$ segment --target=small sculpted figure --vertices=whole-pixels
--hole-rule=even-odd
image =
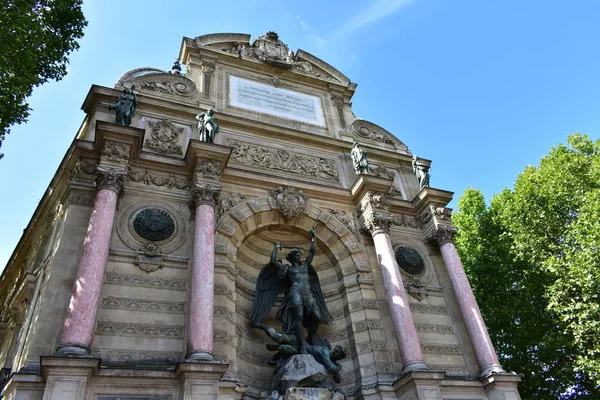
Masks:
[[[251,311],[251,322],[254,327],[261,327],[263,318],[269,313],[276,300],[279,293],[284,293],[284,299],[277,312],[277,318],[283,325],[283,332],[295,336],[294,346],[299,354],[309,354],[307,344],[316,345],[322,340],[316,334],[319,324],[328,324],[332,322],[332,318],[326,306],[317,273],[311,263],[316,251],[316,236],[314,228],[309,231],[312,237],[311,247],[307,256],[303,262],[301,258],[301,250],[293,246],[286,259],[291,264],[283,264],[276,259],[278,249],[291,248],[275,242],[270,261],[261,271],[257,280],[256,292]],[[308,334],[305,340],[303,336],[303,327],[307,328]]]
[[[135,95],[133,91],[135,89],[135,85],[130,88],[124,88],[122,95],[118,99],[116,103],[110,105],[109,109],[114,109],[116,112],[116,123],[121,125],[128,126],[131,124],[131,121],[136,109],[137,103]]]
[[[361,149],[358,142],[354,142],[353,147],[351,151],[351,157],[353,162],[353,166],[355,171],[357,175],[365,174],[369,172],[369,165],[366,150]]]
[[[415,155],[412,160],[413,171],[418,181],[420,189],[422,189],[425,187],[429,187],[430,178],[429,173],[429,166],[419,160],[417,156]]]
[[[170,72],[168,73],[174,74],[181,75],[181,71],[182,69],[179,60],[175,60]]]
[[[321,344],[306,344],[307,352],[314,357],[316,361],[325,366],[328,372],[333,373],[335,383],[341,383],[341,377],[339,373],[342,367],[336,362],[346,357],[346,351],[344,347],[340,345],[336,345],[333,350],[326,340],[320,339]],[[272,340],[278,344],[267,344],[267,349],[271,351],[278,351],[269,362],[270,365],[279,365],[284,358],[298,354],[298,350],[296,346],[296,336],[288,333],[278,332],[273,328],[259,324],[254,326],[263,329]]]
[[[219,126],[215,121],[213,116],[214,112],[211,108],[205,113],[197,114],[196,119],[199,122],[197,127],[200,141],[209,143],[213,143],[217,133],[219,132]]]

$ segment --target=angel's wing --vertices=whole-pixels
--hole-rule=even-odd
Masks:
[[[316,304],[323,318],[320,322],[326,324],[330,324],[333,320],[325,302],[323,294],[321,288],[319,279],[316,271],[313,266],[309,264],[308,269],[310,280],[310,289],[313,294],[316,301]]]
[[[263,318],[268,315],[276,301],[278,295],[282,290],[282,286],[278,274],[279,270],[277,264],[269,263],[262,268],[257,280],[255,293],[252,306],[250,319],[252,324],[260,324]]]

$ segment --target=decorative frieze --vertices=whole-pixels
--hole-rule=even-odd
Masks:
[[[178,314],[183,314],[184,312],[185,302],[177,302],[161,300],[149,300],[129,298],[112,297],[108,296],[101,299],[100,308],[106,309],[123,310],[139,312],[167,313]]]
[[[106,335],[130,336],[145,337],[156,337],[176,339],[183,338],[184,332],[184,326],[166,326],[142,324],[118,323],[114,322],[98,321],[96,329],[96,333]]]
[[[144,90],[149,91],[171,95],[175,95],[187,97],[193,97],[196,93],[196,87],[194,83],[188,79],[183,78],[168,79],[163,75],[163,79],[153,79],[149,77],[139,85],[140,90]]]
[[[433,305],[417,303],[411,303],[410,308],[412,312],[424,313],[441,314],[445,315],[449,313],[447,306],[437,305]]]
[[[177,188],[175,189],[186,190],[191,186],[191,182],[189,178],[181,178],[172,173],[168,177],[159,175],[149,171],[150,170],[143,170],[130,168],[129,173],[126,179],[131,182],[142,183],[146,185],[153,186],[164,187],[170,189]]]
[[[415,326],[418,332],[428,333],[449,334],[455,334],[454,327],[450,325],[422,324],[415,324]]]
[[[449,344],[427,343],[421,343],[421,349],[423,353],[435,354],[456,355],[460,355],[462,354],[460,345]]]
[[[339,173],[334,161],[320,157],[296,154],[283,149],[278,149],[266,148],[263,146],[235,141],[230,141],[229,144],[233,149],[231,156],[232,161],[268,169],[277,170],[299,175],[318,178],[333,181],[339,181]]]
[[[124,286],[129,286],[164,289],[170,290],[185,291],[186,289],[186,279],[176,279],[156,277],[145,275],[132,275],[107,272],[105,275],[104,283],[108,284]]]

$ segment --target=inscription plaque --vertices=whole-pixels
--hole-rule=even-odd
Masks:
[[[278,88],[268,85],[233,76],[229,76],[229,93],[230,105],[236,107],[284,118],[321,126],[325,128],[325,124],[321,102],[319,97],[306,94],[286,89]]]

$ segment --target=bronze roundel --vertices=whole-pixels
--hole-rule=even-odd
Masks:
[[[399,246],[395,252],[396,261],[401,268],[408,273],[414,275],[418,275],[422,273],[425,269],[425,265],[423,260],[417,251],[410,247],[404,246]]]
[[[133,227],[135,231],[140,237],[152,241],[161,241],[167,239],[172,236],[175,230],[175,224],[173,219],[169,213],[161,209],[153,208],[147,208],[140,211],[135,217],[133,221]]]

